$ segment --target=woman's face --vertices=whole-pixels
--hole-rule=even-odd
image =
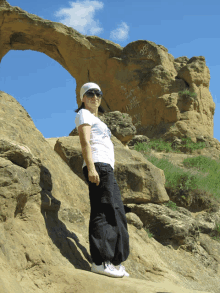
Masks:
[[[101,101],[101,100],[103,100],[95,95],[94,94],[92,98],[89,98],[85,95],[87,94],[84,94],[82,102],[84,102],[85,106],[86,109],[90,109],[94,110],[99,109],[97,108],[101,105]]]

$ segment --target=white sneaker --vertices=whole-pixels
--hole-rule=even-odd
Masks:
[[[129,272],[128,274],[125,270],[125,267],[120,264],[121,265],[119,265],[115,267],[119,270],[117,271],[124,272],[124,276],[129,277]]]
[[[100,274],[106,275],[112,277],[123,277],[124,275],[124,271],[120,271],[115,268],[113,264],[109,261],[105,262],[103,262],[102,265],[96,265],[94,262],[92,265],[91,271],[95,273]]]

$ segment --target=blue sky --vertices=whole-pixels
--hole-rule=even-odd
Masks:
[[[219,126],[220,118],[220,90],[219,86],[220,58],[219,50],[220,44],[219,28],[220,24],[220,0],[214,0],[178,0],[150,0],[122,1],[118,0],[110,1],[66,1],[50,0],[46,1],[40,0],[36,1],[24,0],[8,0],[10,6],[15,6],[49,20],[62,23],[73,28],[86,35],[95,35],[114,42],[124,47],[129,43],[138,40],[147,40],[165,46],[175,58],[183,56],[190,58],[194,56],[204,56],[211,75],[210,86],[210,91],[216,106],[214,118],[214,137],[220,141],[220,130]],[[0,90],[12,95],[26,110],[33,120],[35,125],[45,138],[67,136],[75,127],[75,114],[74,110],[78,108],[75,91],[76,85],[75,79],[58,63],[44,54],[29,50],[24,51],[10,51],[2,60],[0,66]]]

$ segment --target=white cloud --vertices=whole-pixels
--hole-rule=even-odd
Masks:
[[[94,19],[95,13],[98,10],[103,9],[104,5],[102,2],[98,1],[92,1],[86,0],[81,2],[77,0],[76,2],[69,2],[71,8],[63,8],[56,12],[54,16],[61,18],[60,22],[67,26],[71,27],[83,34],[92,35],[96,35],[100,34],[103,30],[104,29],[100,27],[99,21]]]
[[[129,26],[124,22],[122,22],[118,27],[118,28],[112,31],[111,30],[110,37],[111,39],[118,40],[126,40],[128,38]]]

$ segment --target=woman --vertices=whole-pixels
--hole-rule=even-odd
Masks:
[[[105,112],[101,106],[102,97],[102,93],[100,88],[97,84],[89,82],[82,86],[80,92],[80,98],[83,104],[76,110],[77,114],[75,120],[76,126],[78,130],[84,160],[83,163],[83,173],[89,186],[89,191],[91,210],[89,228],[89,239],[91,256],[93,261],[91,271],[95,273],[107,275],[113,277],[118,277],[129,276],[121,262],[125,261],[128,257],[129,253],[129,237],[127,229],[127,224],[124,207],[121,198],[120,191],[113,173],[114,165],[114,147],[110,138],[111,132],[107,125],[98,118],[98,112]]]

